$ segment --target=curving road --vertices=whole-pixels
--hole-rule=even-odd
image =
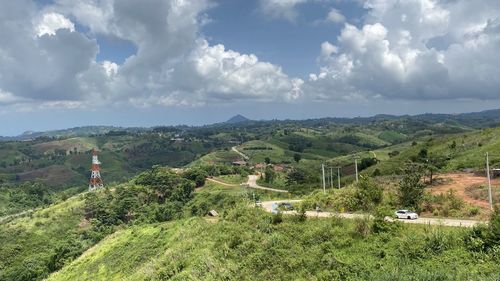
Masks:
[[[433,225],[437,225],[459,227],[472,227],[479,224],[487,224],[487,221],[466,220],[460,219],[421,218],[415,220],[397,219],[386,217],[386,220],[391,221],[400,221],[404,223],[422,224]],[[334,216],[351,219],[365,217],[366,215],[362,214],[340,213],[326,212],[306,211],[306,216],[316,218],[325,218],[329,217]],[[273,204],[277,204],[285,202],[293,203],[297,203],[302,200],[279,200],[277,201],[268,201],[262,202],[262,208],[269,212],[273,212]],[[283,214],[297,214],[297,211],[284,211]]]
[[[290,192],[286,190],[285,190],[270,188],[261,186],[257,184],[257,181],[259,177],[258,175],[250,175],[249,174],[247,184],[246,182],[247,187],[257,189],[275,192],[286,193]]]
[[[216,183],[224,186],[231,187],[237,187],[240,185],[227,183],[213,178],[206,178],[207,181],[215,182]]]
[[[230,149],[234,152],[238,154],[245,160],[249,160],[249,157],[245,154],[241,152],[238,150],[237,150],[236,146],[234,146]]]

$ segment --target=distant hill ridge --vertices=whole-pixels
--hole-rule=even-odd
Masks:
[[[387,120],[404,120],[416,122],[422,122],[452,124],[465,126],[478,129],[481,128],[500,126],[500,109],[477,112],[454,114],[440,114],[428,113],[416,115],[395,115],[381,114],[369,117],[355,117],[351,118],[343,117],[332,117],[297,120],[268,120],[256,121],[249,119],[242,115],[238,114],[232,117],[225,122],[201,126],[187,126],[183,125],[175,126],[162,126],[150,128],[144,127],[126,127],[104,126],[85,126],[66,129],[41,132],[28,131],[18,136],[6,137],[0,136],[0,141],[19,141],[32,140],[41,137],[72,137],[105,134],[116,131],[131,132],[140,132],[149,131],[156,128],[169,127],[183,130],[191,128],[216,126],[233,125],[260,122],[291,122],[302,123],[321,122],[328,121],[341,124],[365,124]]]

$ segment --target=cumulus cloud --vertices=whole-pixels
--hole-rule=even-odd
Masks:
[[[51,35],[55,35],[57,30],[62,29],[67,29],[73,32],[75,29],[74,24],[68,19],[62,15],[57,13],[48,13],[43,15],[41,19],[36,28],[38,36],[42,36],[46,34]]]
[[[93,100],[100,100],[100,104],[130,104],[141,107],[156,105],[169,106],[199,106],[213,100],[225,103],[241,99],[272,100],[291,100],[299,98],[302,80],[289,78],[280,67],[267,62],[261,62],[254,54],[240,54],[221,45],[210,46],[200,33],[199,28],[209,20],[204,12],[213,5],[205,0],[182,1],[176,0],[167,1],[159,0],[144,1],[126,0],[83,0],[79,1],[55,0],[53,4],[41,8],[29,0],[3,1],[0,19],[7,26],[0,31],[0,37],[13,39],[0,42],[0,87],[4,90],[0,98],[0,103],[13,102],[17,99],[27,103],[42,104],[46,107],[83,107]],[[95,61],[99,48],[96,35],[113,37],[128,41],[135,45],[137,52],[129,57],[121,64],[107,60]],[[88,29],[86,33],[75,31],[75,25],[69,18]]]
[[[346,20],[344,15],[338,10],[334,8],[332,8],[328,14],[326,20],[335,23],[342,23]]]
[[[290,21],[294,21],[299,13],[296,10],[296,6],[304,3],[308,0],[260,0],[260,6],[262,11],[266,14],[272,17],[277,18],[282,18]]]
[[[500,59],[495,53],[500,52],[500,33],[498,27],[500,8],[498,1],[485,1],[481,6],[466,0],[448,1],[420,0],[397,1],[385,0],[371,0],[364,3],[369,12],[364,23],[360,28],[346,23],[337,39],[338,52],[329,52],[330,45],[322,43],[320,57],[329,59],[320,59],[321,65],[319,73],[312,74],[303,89],[319,99],[371,99],[375,98],[406,99],[457,99],[461,98],[484,99],[493,99],[498,98]]]

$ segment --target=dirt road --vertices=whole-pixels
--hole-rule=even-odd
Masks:
[[[234,152],[240,155],[244,160],[248,160],[250,158],[245,154],[243,153],[238,150],[237,150],[236,146],[234,146],[230,149]]]
[[[420,224],[437,225],[449,226],[460,227],[472,227],[475,225],[488,222],[484,221],[467,220],[455,219],[449,219],[427,218],[419,218],[415,220],[404,220],[396,219],[399,221],[406,223]],[[325,218],[329,217],[334,216],[351,219],[363,217],[367,215],[362,214],[340,213],[326,212],[306,211],[306,216],[314,218]],[[300,202],[302,200],[280,200],[276,201],[268,201],[262,202],[262,208],[269,212],[273,212],[273,205],[278,204],[283,202],[296,203]],[[283,214],[289,214],[287,215],[297,214],[297,211],[284,211]],[[386,217],[386,220],[392,221],[397,220],[392,218]]]
[[[287,193],[290,191],[285,190],[270,188],[261,186],[257,184],[257,181],[259,177],[258,175],[249,175],[248,177],[247,186],[251,188],[270,191],[274,192]]]
[[[212,178],[206,178],[207,181],[215,182],[216,183],[224,186],[231,187],[237,187],[240,185],[235,184],[231,184],[223,182],[219,180]]]

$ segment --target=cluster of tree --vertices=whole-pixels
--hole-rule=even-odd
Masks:
[[[97,241],[114,230],[114,226],[134,221],[151,222],[158,222],[170,220],[182,216],[183,207],[192,199],[195,186],[195,182],[172,172],[168,168],[156,166],[152,170],[142,173],[136,177],[134,181],[135,185],[129,186],[117,186],[114,191],[106,189],[104,192],[90,192],[85,195],[85,217],[92,222],[92,229],[87,233],[93,241]]]
[[[10,214],[50,204],[54,201],[54,191],[42,183],[40,182],[25,182],[17,185],[5,185],[0,187],[0,191],[4,196],[7,205],[4,211],[0,210],[0,215]]]
[[[298,152],[302,152],[307,148],[308,148],[312,147],[313,143],[309,140],[305,138],[301,137],[286,137],[288,138],[284,138],[288,143],[288,149],[292,151]]]

